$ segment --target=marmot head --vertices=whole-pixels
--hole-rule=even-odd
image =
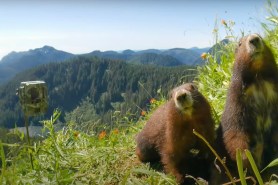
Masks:
[[[274,63],[274,58],[272,53],[268,46],[265,44],[261,36],[257,34],[250,34],[240,39],[240,40],[236,49],[235,56],[236,65],[240,66],[242,70],[248,70],[248,72],[252,72],[256,74],[265,70],[265,69],[269,69],[269,65],[272,66],[275,62]]]
[[[187,83],[182,85],[178,87],[177,87],[172,91],[171,95],[175,103],[176,108],[183,112],[186,112],[187,110],[191,110],[192,107],[194,102],[194,95],[196,91],[198,91],[197,87],[192,83]]]

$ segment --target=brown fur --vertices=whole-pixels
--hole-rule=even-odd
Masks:
[[[192,83],[188,83],[178,87],[172,91],[172,95],[168,102],[158,108],[152,115],[141,132],[138,135],[136,139],[137,144],[136,153],[140,160],[144,162],[150,162],[161,161],[164,166],[165,171],[174,175],[180,184],[186,183],[185,178],[185,174],[205,176],[206,175],[201,172],[208,171],[204,166],[208,163],[210,152],[207,146],[198,138],[193,133],[193,128],[207,139],[212,144],[214,140],[214,123],[211,116],[211,112],[209,104],[206,100]],[[197,154],[193,154],[192,149],[200,150]],[[176,101],[179,102],[181,106],[177,105]]]
[[[243,152],[246,149],[250,150],[260,170],[264,168],[267,164],[278,156],[277,150],[278,148],[278,139],[275,135],[278,131],[278,71],[272,52],[259,35],[253,34],[242,38],[240,41],[235,53],[235,59],[232,78],[227,97],[225,109],[223,113],[220,127],[218,129],[216,143],[217,141],[218,151],[222,156],[227,158],[226,162],[233,174],[233,176],[237,176],[236,159],[236,150],[240,148]],[[223,171],[221,177],[213,176],[211,184],[216,185],[228,181]],[[253,175],[247,157],[243,154],[243,161],[244,167],[248,169],[247,175]],[[278,173],[278,169],[275,169],[274,173]]]

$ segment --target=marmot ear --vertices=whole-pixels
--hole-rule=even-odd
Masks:
[[[198,88],[196,84],[192,83],[190,85],[190,90],[198,90]]]
[[[173,96],[173,90],[172,90],[170,91],[169,91],[168,95],[168,99],[171,99]]]

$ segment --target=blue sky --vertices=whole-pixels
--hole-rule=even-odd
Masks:
[[[265,10],[266,0],[218,0],[214,1],[204,0],[107,0],[61,0],[48,0],[43,1],[35,0],[9,0],[0,2],[0,58],[12,51],[24,51],[48,45],[52,46],[58,49],[78,54],[90,52],[94,50],[119,50],[130,49],[137,50],[154,48],[159,49],[201,47],[207,47],[213,44],[213,36],[212,32],[214,28],[216,20],[220,21],[223,19],[227,21],[231,20],[235,22],[234,31],[238,36],[241,30],[247,33],[253,32],[262,33],[260,21],[265,21],[266,14]],[[224,30],[219,22],[220,37],[225,37]]]

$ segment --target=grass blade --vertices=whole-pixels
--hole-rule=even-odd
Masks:
[[[209,148],[220,162],[224,168],[226,172],[226,174],[233,185],[235,185],[234,179],[233,179],[231,174],[225,163],[213,148],[209,143],[203,136],[193,129],[193,134],[194,134],[202,140]]]
[[[2,184],[4,173],[5,175],[6,164],[6,160],[4,150],[4,149],[1,139],[0,142],[0,152],[2,164],[1,174],[0,183]]]
[[[278,158],[274,160],[267,165],[261,172],[261,173],[266,170],[266,169],[274,166],[278,166]]]
[[[245,180],[245,175],[243,169],[242,158],[242,154],[240,149],[237,149],[236,154],[236,159],[238,170],[239,175],[240,179],[242,185],[247,185],[246,178]]]
[[[255,173],[255,175],[258,181],[259,185],[263,185],[264,184],[261,176],[258,170],[257,165],[256,165],[253,157],[252,156],[251,152],[249,150],[245,150],[245,153],[250,163],[254,173]]]

